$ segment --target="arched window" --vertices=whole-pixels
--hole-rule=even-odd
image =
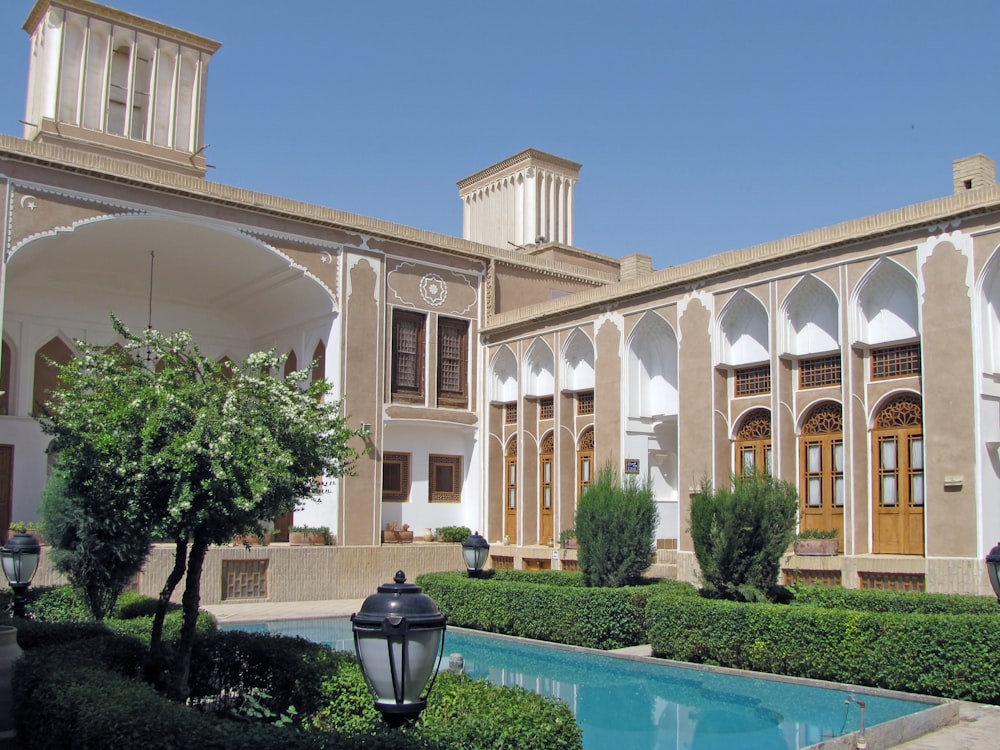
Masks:
[[[51,392],[58,386],[58,369],[56,365],[65,365],[72,359],[73,353],[68,345],[60,337],[53,337],[35,353],[32,412],[35,416],[39,415],[42,405],[51,398]]]
[[[803,423],[800,438],[800,530],[836,531],[841,545],[843,544],[843,521],[845,494],[843,424],[841,404],[826,402],[813,407]]]
[[[923,555],[924,551],[924,466],[921,399],[913,394],[903,394],[891,398],[879,411],[874,421],[872,432],[874,547],[874,553]]]
[[[582,495],[590,485],[593,479],[594,445],[594,431],[593,427],[589,427],[583,433],[578,442],[577,460],[578,468],[578,497]]]
[[[735,444],[736,463],[735,472],[739,475],[751,474],[759,470],[771,473],[772,468],[771,421],[770,411],[764,409],[757,409],[750,412],[744,419],[736,435]]]

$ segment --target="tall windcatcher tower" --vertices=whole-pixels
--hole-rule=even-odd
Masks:
[[[552,242],[573,246],[573,191],[583,165],[533,149],[528,149],[458,182],[460,197],[463,203],[463,238],[497,247],[536,245]]]
[[[38,0],[23,26],[32,37],[24,138],[109,156],[128,156],[130,160],[201,177],[205,172],[204,116],[208,61],[221,44],[188,32],[86,0]]]

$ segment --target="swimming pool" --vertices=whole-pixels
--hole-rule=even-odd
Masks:
[[[847,701],[850,691],[716,670],[626,658],[615,655],[450,628],[446,631],[444,669],[450,654],[462,653],[465,673],[502,685],[515,685],[566,701],[582,728],[586,750],[609,748],[644,750],[796,750],[860,729],[860,707]],[[299,636],[342,650],[354,651],[350,618],[325,619],[233,624],[219,628]],[[931,708],[929,702],[867,694],[859,695],[865,702],[867,728]]]

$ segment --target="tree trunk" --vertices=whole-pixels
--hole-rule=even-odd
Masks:
[[[189,685],[190,663],[199,612],[200,596],[200,580],[204,562],[209,545],[202,535],[197,534],[192,542],[188,561],[185,587],[182,599],[183,621],[180,638],[169,680],[167,693],[170,698],[179,701],[185,701],[190,691]]]
[[[163,588],[160,592],[152,627],[148,660],[145,666],[145,680],[158,688],[162,687],[161,675],[169,667],[164,662],[162,643],[162,634],[165,617],[170,600],[174,591],[184,574],[186,568],[187,546],[187,539],[176,541],[174,565]]]

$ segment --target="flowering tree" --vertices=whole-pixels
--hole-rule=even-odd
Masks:
[[[152,678],[165,668],[167,692],[176,699],[186,698],[191,653],[199,609],[201,572],[209,545],[229,542],[234,535],[252,532],[279,515],[290,512],[311,496],[316,476],[339,477],[351,472],[358,453],[347,443],[361,431],[348,429],[340,402],[323,400],[331,386],[320,380],[305,388],[308,369],[277,378],[284,360],[273,353],[253,353],[241,364],[219,363],[203,355],[187,331],[167,336],[152,330],[135,337],[114,317],[113,325],[126,344],[107,348],[78,341],[81,354],[60,368],[59,386],[46,406],[41,428],[54,437],[50,449],[58,453],[58,466],[68,482],[66,495],[89,514],[116,514],[118,521],[87,530],[103,539],[118,533],[148,542],[153,533],[176,541],[175,563],[161,592],[149,658]],[[161,663],[162,623],[170,597],[183,577],[183,627],[175,658],[169,666]]]

